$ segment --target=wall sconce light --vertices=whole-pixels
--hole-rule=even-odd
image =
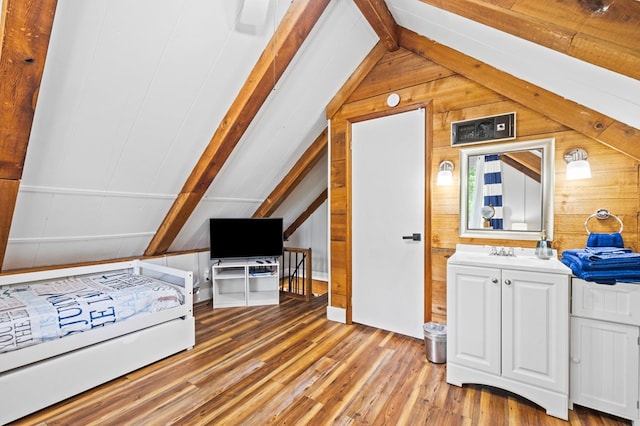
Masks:
[[[564,154],[564,159],[567,163],[566,176],[566,180],[571,180],[591,178],[590,163],[587,161],[588,155],[584,149],[576,148]]]
[[[454,165],[451,161],[445,160],[440,163],[436,181],[436,185],[440,186],[449,185],[453,185],[453,175]]]

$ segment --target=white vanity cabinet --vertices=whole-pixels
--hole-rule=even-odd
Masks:
[[[555,258],[544,260],[535,258],[533,249],[514,249],[515,256],[489,256],[490,247],[458,245],[456,253],[449,259],[447,273],[447,382],[459,386],[465,383],[485,384],[514,392],[544,407],[550,415],[567,419],[569,399],[569,303],[570,270]]]
[[[619,283],[614,285],[603,285],[572,278],[571,346],[571,367],[570,402],[602,411],[631,420],[637,425],[640,420],[639,403],[640,325],[640,284]]]

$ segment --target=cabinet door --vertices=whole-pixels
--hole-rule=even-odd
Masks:
[[[503,313],[502,324],[503,341],[502,356],[502,376],[526,383],[561,392],[568,393],[568,349],[569,313],[568,308],[569,278],[565,275],[508,270],[502,270],[502,309]]]
[[[572,402],[623,417],[634,419],[638,418],[638,368],[639,350],[638,343],[639,331],[638,327],[602,321],[573,317],[571,321],[571,386],[570,397]]]
[[[500,374],[500,273],[499,269],[477,267],[459,266],[453,266],[448,267],[447,286],[447,361],[456,363],[494,374]]]

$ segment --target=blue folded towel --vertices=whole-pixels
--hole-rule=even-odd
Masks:
[[[593,281],[602,284],[614,284],[617,282],[640,282],[640,253],[635,253],[629,249],[614,247],[606,247],[590,248],[588,247],[584,249],[563,251],[561,261],[572,270],[573,274],[580,278],[589,281]]]
[[[623,240],[621,234],[618,232],[614,233],[608,234],[589,233],[586,247],[616,247],[623,248],[624,246]]]
[[[632,249],[627,248],[611,247],[586,247],[584,251],[596,255],[605,255],[612,254],[612,255],[624,253],[633,253]]]
[[[611,285],[617,282],[640,282],[640,269],[603,269],[599,270],[587,269],[583,269],[581,263],[573,256],[562,257],[561,261],[572,270],[573,274],[579,278],[588,281],[596,282],[600,284],[607,284]]]
[[[583,250],[565,250],[562,255],[562,259],[566,258],[570,261],[579,265],[581,269],[588,270],[592,270],[636,269],[640,270],[640,253],[626,252],[615,254],[611,253],[607,254],[606,253],[595,255],[585,249]]]

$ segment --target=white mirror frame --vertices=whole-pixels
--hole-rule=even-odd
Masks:
[[[553,208],[554,204],[554,190],[555,138],[478,146],[460,150],[460,237],[477,238],[521,240],[539,240],[541,230],[530,231],[481,229],[469,229],[467,213],[468,197],[468,157],[485,154],[493,154],[536,149],[542,149],[541,183],[542,187],[542,226],[549,240],[553,240],[554,218]]]

